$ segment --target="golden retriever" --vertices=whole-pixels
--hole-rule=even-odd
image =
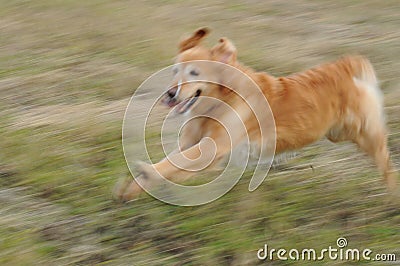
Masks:
[[[387,146],[387,132],[384,119],[382,96],[373,67],[366,58],[359,56],[349,56],[332,63],[328,63],[306,71],[285,77],[275,77],[244,66],[237,61],[237,51],[232,42],[223,37],[211,50],[200,43],[209,32],[208,28],[201,28],[180,42],[176,63],[186,63],[175,69],[175,80],[164,96],[163,103],[178,110],[177,112],[187,115],[187,119],[195,115],[213,113],[223,119],[230,116],[225,112],[218,113],[218,108],[212,108],[202,101],[200,96],[212,97],[227,103],[240,114],[250,111],[244,100],[230,89],[218,84],[210,83],[206,85],[202,82],[184,82],[191,80],[193,76],[211,80],[224,79],[224,72],[214,68],[213,66],[206,67],[195,60],[204,60],[220,62],[241,70],[257,84],[269,102],[276,128],[276,153],[295,150],[318,140],[325,136],[332,142],[351,141],[355,143],[374,160],[378,168],[382,172],[389,190],[394,190],[396,186],[396,175],[391,163]],[[158,173],[168,179],[180,181],[196,173],[181,168],[205,168],[201,165],[210,160],[202,151],[214,148],[209,145],[216,145],[216,154],[208,168],[218,164],[231,150],[228,133],[221,125],[212,119],[204,118],[192,120],[190,127],[185,127],[180,137],[180,149],[171,155],[178,161],[182,158],[192,159],[183,167],[178,167],[166,159],[152,165],[144,164],[140,166],[140,175],[135,178],[142,184],[151,184]],[[132,180],[127,183],[119,183],[116,189],[117,197],[124,200],[136,198],[143,188]],[[261,136],[257,120],[251,115],[240,115],[243,120],[251,143],[260,143]],[[239,85],[237,88],[244,97],[251,97],[244,86]],[[238,145],[245,136],[239,136],[232,142],[233,146]],[[236,77],[230,80],[237,85],[241,82],[242,77]],[[204,140],[211,138],[214,143]],[[202,156],[203,160],[194,160]],[[255,108],[261,108],[256,104]]]

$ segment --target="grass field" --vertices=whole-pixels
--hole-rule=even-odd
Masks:
[[[0,0],[0,265],[93,265],[258,265],[257,250],[266,244],[275,248],[313,248],[317,250],[336,245],[337,237],[346,237],[350,248],[370,249],[377,253],[394,253],[400,261],[400,199],[386,195],[382,179],[370,160],[349,143],[334,145],[325,140],[299,151],[297,156],[271,172],[262,185],[253,193],[247,191],[250,173],[245,176],[234,189],[217,201],[198,207],[178,207],[165,204],[145,195],[140,200],[127,204],[114,203],[111,196],[112,187],[119,178],[129,175],[122,151],[121,132],[123,114],[130,97],[138,86],[151,74],[173,62],[179,37],[203,25],[214,29],[207,43],[212,46],[222,35],[231,38],[239,50],[239,60],[255,69],[279,76],[299,71],[346,54],[363,54],[369,57],[376,69],[384,93],[391,153],[396,167],[400,166],[400,3],[394,0],[306,1],[190,1],[168,0],[161,1],[53,0],[30,1],[22,0]],[[313,263],[319,265],[349,265],[344,261],[325,260]],[[303,265],[307,263],[275,260],[268,265]],[[310,163],[314,169],[294,170]],[[364,263],[372,265],[398,265],[394,263]],[[152,142],[159,141],[155,133]]]

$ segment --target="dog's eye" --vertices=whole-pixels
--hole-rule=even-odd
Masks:
[[[191,72],[190,70],[190,75],[194,76],[198,76],[199,74],[197,71],[193,70]]]

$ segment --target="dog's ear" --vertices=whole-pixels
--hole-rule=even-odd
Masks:
[[[236,48],[231,41],[226,38],[221,38],[218,44],[214,46],[211,50],[212,55],[215,60],[218,61],[229,64],[230,63],[234,63],[236,60],[237,51]]]
[[[210,31],[210,29],[205,27],[197,30],[189,37],[182,40],[179,44],[179,51],[180,53],[184,51],[194,47],[198,45],[204,37],[206,37]]]

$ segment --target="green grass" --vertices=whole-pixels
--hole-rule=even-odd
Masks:
[[[206,43],[212,46],[221,35],[231,38],[239,49],[239,60],[251,66],[278,76],[293,73],[348,53],[363,53],[371,59],[380,79],[385,98],[388,125],[391,133],[389,142],[395,164],[400,164],[399,74],[400,62],[398,19],[400,5],[395,1],[298,1],[294,3],[273,2],[234,1],[229,4],[194,1],[19,1],[0,1],[0,193],[0,265],[62,264],[207,265],[257,265],[256,251],[266,244],[275,248],[314,248],[318,250],[335,244],[338,237],[345,236],[353,248],[370,248],[375,252],[399,254],[400,230],[400,200],[386,196],[382,179],[370,161],[351,144],[334,145],[323,141],[302,150],[297,157],[272,171],[262,185],[254,192],[247,192],[250,170],[230,192],[217,201],[198,207],[178,207],[165,204],[145,194],[140,200],[124,205],[113,201],[111,195],[113,185],[120,178],[129,175],[121,145],[121,130],[124,111],[132,93],[149,75],[172,62],[180,36],[200,26],[210,26],[214,31]],[[159,134],[151,131],[147,136],[153,158],[160,158]],[[342,261],[327,261],[317,262],[321,265],[348,264]],[[289,168],[312,164],[314,168],[294,171]],[[271,265],[298,265],[292,262],[275,261]]]

